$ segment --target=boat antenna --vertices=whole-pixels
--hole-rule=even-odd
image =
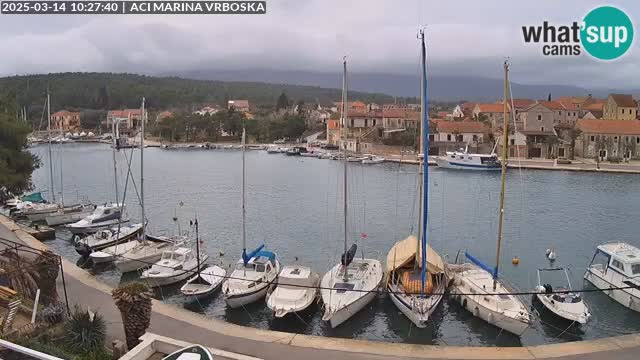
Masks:
[[[423,154],[422,161],[420,165],[423,172],[423,179],[421,188],[422,192],[421,203],[421,210],[420,214],[421,218],[422,244],[421,249],[421,296],[425,297],[425,288],[427,268],[427,235],[428,229],[427,225],[428,219],[427,213],[428,205],[428,134],[429,131],[428,126],[427,96],[426,49],[425,41],[424,29],[419,30],[419,36],[421,43],[421,115],[423,123],[421,134],[421,139]]]
[[[242,136],[241,140],[242,156],[242,242],[243,252],[242,256],[244,264],[245,265],[247,260],[245,260],[246,256],[246,219],[245,196],[245,192],[246,182],[245,175],[246,171],[245,166],[245,156],[246,136],[245,121],[243,117],[242,126]],[[243,266],[244,271],[246,276],[246,266]]]
[[[344,251],[343,256],[344,276],[344,280],[348,281],[348,263],[347,248],[348,226],[348,216],[347,193],[348,189],[347,174],[348,167],[347,156],[347,138],[346,129],[348,116],[347,111],[347,64],[346,55],[343,59],[342,107],[342,128],[343,150],[344,155],[343,160],[344,169],[343,174],[344,198],[343,197],[344,220]]]
[[[141,132],[140,139],[141,137],[140,150],[140,201],[141,205],[142,227],[142,241],[146,240],[146,227],[145,208],[144,185],[144,149],[145,127],[146,118],[145,113],[145,97],[142,97],[141,113],[142,119],[141,128]]]
[[[504,62],[504,90],[503,113],[503,133],[502,152],[501,175],[501,190],[500,195],[499,218],[496,258],[496,263],[493,275],[493,290],[496,291],[499,268],[501,244],[503,235],[503,228],[505,204],[505,188],[508,154],[508,142],[509,130],[508,126],[509,120],[507,115],[508,82],[509,63],[507,59]]]
[[[48,133],[48,152],[49,158],[50,186],[50,190],[52,203],[55,203],[54,179],[53,168],[52,154],[51,135],[51,123],[50,100],[50,92],[47,86],[47,109],[48,117],[47,115],[48,123],[47,131]]]

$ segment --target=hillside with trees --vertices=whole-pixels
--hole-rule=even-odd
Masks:
[[[246,99],[257,109],[274,109],[281,94],[285,92],[292,101],[326,104],[339,100],[341,96],[340,89],[334,89],[306,86],[249,82],[237,82],[183,79],[175,77],[158,77],[130,74],[98,73],[58,73],[36,75],[16,76],[0,78],[0,88],[16,94],[16,102],[27,109],[28,118],[37,128],[41,118],[47,86],[51,93],[52,111],[64,109],[76,111],[92,110],[82,116],[84,125],[87,120],[92,123],[103,119],[108,109],[139,108],[141,96],[145,96],[147,105],[149,109],[181,109],[188,112],[204,104],[216,104],[225,106],[228,99]],[[349,98],[381,103],[393,102],[394,98],[388,95],[351,92]]]

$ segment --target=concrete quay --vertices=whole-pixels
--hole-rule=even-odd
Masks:
[[[635,360],[640,349],[640,334],[629,335],[593,340],[557,344],[523,347],[474,347],[422,345],[380,342],[304,335],[245,327],[206,317],[181,308],[154,300],[150,332],[163,336],[192,343],[197,343],[229,352],[267,359],[341,360],[388,359],[533,359],[592,360],[606,358],[610,359]],[[104,316],[107,322],[108,340],[125,339],[120,313],[113,303],[110,293],[112,289],[72,263],[62,260],[70,303],[88,307]],[[0,237],[36,248],[45,249],[48,247],[20,229],[10,218],[0,215]]]

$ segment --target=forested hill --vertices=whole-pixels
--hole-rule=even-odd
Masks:
[[[157,77],[129,74],[101,73],[57,73],[51,74],[16,76],[0,78],[0,89],[16,93],[19,105],[28,107],[30,115],[39,117],[45,98],[48,85],[51,95],[52,111],[63,109],[90,109],[103,110],[123,108],[136,108],[140,106],[141,97],[145,95],[148,108],[155,109],[188,108],[208,103],[223,105],[229,99],[248,99],[253,106],[274,106],[279,95],[284,91],[292,101],[318,102],[325,104],[340,100],[342,90],[308,86],[246,82],[199,80],[186,79],[175,77]],[[393,97],[387,95],[356,92],[350,92],[349,98],[381,103],[393,101]]]

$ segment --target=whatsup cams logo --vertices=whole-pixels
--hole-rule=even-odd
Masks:
[[[580,23],[576,21],[569,25],[555,26],[544,20],[543,25],[531,26],[522,26],[522,32],[525,43],[531,43],[542,44],[542,54],[546,56],[577,56],[584,52],[597,59],[604,60],[612,60],[620,57],[628,51],[633,41],[634,33],[633,25],[626,13],[619,9],[611,6],[601,6],[590,11]]]

